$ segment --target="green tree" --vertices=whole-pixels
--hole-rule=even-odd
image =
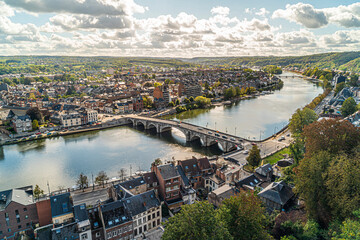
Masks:
[[[162,86],[162,84],[158,82],[155,82],[154,85],[154,87],[158,87]]]
[[[96,177],[95,180],[96,183],[100,185],[101,183],[103,186],[104,189],[105,183],[106,181],[110,179],[109,178],[105,172],[104,171],[100,171]]]
[[[39,129],[39,124],[37,120],[35,118],[32,122],[32,130],[36,130]]]
[[[249,153],[248,157],[246,159],[250,166],[252,166],[254,168],[258,166],[260,164],[261,160],[260,151],[258,147],[256,146],[258,145],[253,145],[252,148]]]
[[[359,86],[359,76],[354,74],[350,76],[349,85],[355,87]]]
[[[335,88],[335,93],[337,94],[344,88],[345,88],[346,85],[345,82],[340,82],[342,83],[337,84]]]
[[[169,107],[174,107],[175,105],[173,101],[172,100],[169,104]]]
[[[185,98],[184,101],[184,103],[189,104],[190,102],[191,101],[187,98]]]
[[[233,239],[229,232],[222,221],[217,217],[214,208],[210,203],[206,202],[196,202],[195,204],[189,205],[183,205],[181,211],[177,214],[169,219],[165,224],[165,231],[162,237],[163,240],[185,240],[189,239],[204,240],[229,240]]]
[[[43,117],[41,112],[37,107],[33,107],[29,109],[26,112],[26,114],[30,117],[32,121],[35,120],[36,120],[40,123],[42,123],[42,119]]]
[[[208,98],[201,96],[199,96],[195,98],[195,102],[199,107],[200,108],[204,108],[210,105],[211,104],[211,100]]]
[[[309,217],[310,218],[322,223],[323,224],[327,224],[330,219],[330,209],[327,197],[326,178],[325,174],[331,160],[331,155],[327,152],[321,151],[311,157],[307,157],[300,161],[299,167],[296,169],[295,186],[294,190],[305,202],[306,211]]]
[[[152,164],[153,165],[157,166],[162,164],[162,162],[160,158],[156,158]]]
[[[262,203],[258,197],[252,193],[244,191],[235,196],[230,197],[229,199],[225,199],[220,207],[217,212],[218,218],[224,222],[226,227],[233,238],[238,240],[257,239],[270,239],[270,237],[266,230],[267,220],[263,206],[262,208]]]
[[[357,105],[355,101],[352,97],[348,97],[344,102],[340,110],[343,116],[346,117],[356,112],[357,108]]]
[[[143,103],[144,107],[149,109],[153,108],[153,101],[149,96],[145,95],[141,98],[143,98]]]
[[[190,102],[194,102],[194,97],[190,96],[192,97],[189,98]]]
[[[87,188],[89,183],[88,180],[87,176],[82,173],[80,173],[78,180],[77,178],[77,183],[81,190],[82,188],[83,192],[85,188]]]
[[[317,115],[313,110],[306,107],[302,109],[297,109],[295,113],[292,116],[289,123],[289,128],[292,134],[296,135],[296,136],[300,135],[303,131],[304,126],[308,125],[313,122],[317,120],[318,116]]]
[[[33,194],[35,198],[35,199],[39,199],[42,194],[43,196],[44,192],[37,184],[34,189]]]
[[[177,106],[180,105],[180,102],[178,98],[175,102],[176,107]]]
[[[359,222],[360,216],[360,210],[357,210],[353,212],[354,217],[353,218],[350,216],[344,221],[340,227],[339,231],[334,232],[332,240],[356,240],[360,239],[360,220]]]

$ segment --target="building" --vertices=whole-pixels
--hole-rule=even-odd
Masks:
[[[14,116],[12,119],[12,125],[16,133],[20,133],[25,132],[32,131],[32,122],[29,116],[28,115],[24,115],[22,116]]]
[[[123,182],[118,185],[120,185],[124,188],[130,192],[134,195],[135,195],[146,192],[147,190],[147,185],[145,180],[144,177],[139,177],[137,178],[131,179],[127,181]]]
[[[142,239],[141,235],[146,233],[146,232],[158,227],[160,225],[162,216],[161,209],[161,202],[156,196],[155,192],[153,190],[143,193],[127,198],[123,200],[128,211],[132,218],[133,224],[134,239]]]
[[[279,181],[281,182],[273,182],[265,188],[260,192],[258,194],[259,197],[264,203],[269,210],[281,210],[286,209],[291,200],[294,196],[294,194],[290,186],[289,186],[283,181]]]
[[[78,112],[74,111],[70,111],[72,112],[65,112],[61,114],[60,115],[60,124],[65,128],[77,126],[80,126],[82,122],[81,121],[81,116]]]
[[[156,175],[159,182],[159,195],[160,199],[164,200],[169,209],[176,209],[180,207],[183,203],[180,193],[180,187],[181,181],[179,172],[173,164],[168,164],[162,165],[157,166],[152,164],[152,170]]]
[[[88,208],[87,210],[90,222],[91,227],[91,231],[92,239],[97,240],[101,240],[105,239],[104,230],[101,218],[101,214],[99,210],[99,207],[95,206],[97,207]]]
[[[38,217],[35,203],[33,197],[33,189],[31,185],[26,187],[13,189],[0,192],[0,239],[14,239],[19,234],[23,232],[32,231],[34,224],[38,224]]]
[[[190,182],[191,186],[196,189],[200,188],[202,184],[202,176],[200,170],[198,166],[198,162],[196,158],[192,158],[186,160],[178,161],[178,165],[181,166],[181,167],[185,174],[187,178]]]
[[[84,110],[80,112],[81,116],[81,124],[83,125],[90,124],[98,122],[98,112],[96,110],[88,109],[84,109]]]
[[[234,188],[226,184],[217,189],[216,189],[208,194],[208,199],[209,203],[213,204],[214,206],[218,208],[221,204],[223,200],[230,198],[230,197],[235,195],[236,192]]]
[[[80,204],[82,205],[78,205],[74,206],[74,218],[77,225],[77,230],[79,234],[79,239],[84,240],[91,240],[92,238],[91,230],[91,226],[87,210],[86,209],[86,205],[84,204]]]
[[[178,92],[178,96],[180,97],[184,96],[188,98],[192,97],[195,98],[202,95],[202,87],[198,83],[187,81],[189,82],[181,82],[179,83]]]
[[[163,108],[167,107],[170,101],[170,95],[168,86],[164,84],[164,85],[156,87],[155,88],[153,92],[154,104],[156,108]]]
[[[159,183],[155,173],[153,172],[148,172],[143,174],[143,177],[145,181],[147,186],[147,190],[154,190],[154,191],[157,197],[158,196],[159,188]]]
[[[121,239],[126,240],[133,239],[133,223],[130,216],[127,212],[123,202],[121,201],[117,201],[109,203],[100,206],[101,214],[101,218],[102,224],[104,228],[104,233],[105,239],[110,240]]]
[[[51,196],[50,199],[51,209],[52,223],[56,225],[66,223],[73,221],[74,216],[73,211],[73,205],[70,197],[70,193],[64,193],[59,195]]]

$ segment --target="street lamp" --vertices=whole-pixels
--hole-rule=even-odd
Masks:
[[[265,134],[265,132],[261,130],[260,131],[260,142],[261,140],[261,135],[262,133]]]
[[[215,132],[216,130],[216,121],[215,123]]]
[[[235,128],[235,137],[236,135],[236,126]]]

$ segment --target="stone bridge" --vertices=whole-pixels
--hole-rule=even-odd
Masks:
[[[172,128],[178,129],[180,131],[185,135],[187,142],[196,141],[200,141],[203,147],[208,147],[214,145],[220,145],[223,151],[226,152],[232,151],[243,147],[242,145],[246,140],[229,134],[216,131],[208,129],[191,124],[187,123],[161,119],[155,118],[132,115],[126,117],[126,120],[134,126],[134,127],[142,125],[146,129],[156,129],[156,133],[161,133],[167,131],[171,131]]]

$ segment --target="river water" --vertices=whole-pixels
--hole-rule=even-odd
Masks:
[[[61,187],[70,187],[74,185],[78,176],[82,171],[91,180],[91,174],[95,175],[103,169],[110,177],[115,177],[121,168],[125,168],[128,174],[140,170],[149,170],[151,162],[160,157],[164,161],[173,159],[178,160],[185,159],[192,156],[209,156],[222,153],[217,147],[203,148],[197,143],[187,144],[181,133],[174,130],[170,133],[165,133],[158,135],[154,132],[146,132],[142,129],[135,129],[125,126],[105,130],[17,144],[0,147],[0,191],[32,184],[38,184],[42,188],[47,190],[47,181],[52,191]],[[272,94],[240,102],[231,106],[224,106],[206,110],[197,110],[183,113],[173,117],[195,124],[215,129],[215,121],[217,130],[235,134],[236,127],[236,135],[252,139],[264,138],[271,135],[285,125],[292,114],[296,109],[307,104],[322,91],[320,87],[308,81],[296,77],[294,78],[283,78],[284,85],[283,89]]]

